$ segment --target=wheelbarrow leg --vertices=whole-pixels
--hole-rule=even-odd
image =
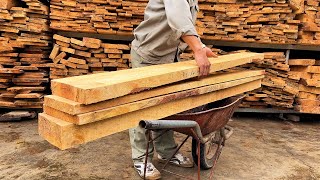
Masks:
[[[193,132],[193,137],[196,137],[197,143],[197,157],[198,155],[197,159],[198,163],[197,161],[198,171],[198,180],[202,179],[200,177],[200,170],[201,172],[200,167],[200,139],[199,138],[193,129],[191,129],[192,134]]]
[[[218,145],[217,154],[214,160],[213,166],[211,170],[209,180],[211,180],[213,177],[214,173],[214,169],[219,158],[222,151],[222,147],[223,148],[225,144],[226,136],[224,129],[224,127],[220,129],[220,138],[218,143],[219,143]]]

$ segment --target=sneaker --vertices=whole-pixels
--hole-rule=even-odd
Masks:
[[[156,180],[161,178],[161,175],[159,171],[155,168],[153,164],[148,162],[147,164],[146,173],[145,179],[148,180]],[[144,178],[144,170],[145,164],[142,162],[136,162],[138,163],[134,163],[134,167],[138,173],[141,178]]]
[[[169,163],[177,166],[182,167],[190,168],[194,166],[193,162],[188,158],[183,156],[182,154],[178,153],[169,161]],[[167,160],[168,159],[161,157],[158,153],[158,158],[160,162],[165,163]]]

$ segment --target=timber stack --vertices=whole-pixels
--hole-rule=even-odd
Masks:
[[[298,84],[299,80],[287,74],[291,73],[289,66],[285,63],[286,59],[283,52],[265,52],[265,59],[258,61],[253,62],[253,64],[249,64],[242,67],[252,69],[265,69],[266,73],[265,77],[262,82],[262,86],[261,89],[250,92],[241,105],[241,107],[246,108],[254,108],[258,109],[263,108],[286,109],[294,109],[294,98],[299,94]]]
[[[55,43],[49,58],[54,62],[49,64],[50,68],[50,78],[53,79],[82,75],[94,73],[104,71],[112,71],[119,70],[128,69],[130,64],[129,62],[130,56],[130,47],[125,44],[117,44],[105,43],[99,39],[84,37],[81,40],[76,38],[70,38],[62,36],[55,34],[53,37]]]
[[[296,103],[295,110],[299,112],[308,113],[320,114],[320,62],[319,60],[311,59],[291,59],[289,62],[290,67],[292,76],[293,76],[297,77],[295,78],[300,80],[299,87],[299,93],[296,99]]]
[[[51,0],[50,3],[50,16],[51,22],[50,26],[52,29],[59,30],[81,32],[88,32],[93,33],[108,34],[131,35],[134,28],[138,26],[143,19],[144,13],[145,8],[149,0],[111,0],[107,1],[99,0],[70,0],[66,1],[58,0]]]
[[[195,61],[186,61],[169,64],[158,65],[112,72],[107,72],[52,80],[52,95],[45,97],[44,113],[39,114],[39,134],[52,144],[61,149],[65,149],[122,131],[136,126],[140,120],[147,119],[153,120],[160,119],[212,102],[259,88],[261,85],[261,80],[264,76],[264,70],[258,70],[256,71],[250,70],[235,72],[215,74],[199,80],[191,79],[199,75],[198,68]],[[241,53],[226,55],[210,59],[211,66],[210,73],[213,73],[251,62],[255,59],[263,59],[263,54],[245,52]]]
[[[299,36],[298,43],[303,44],[320,44],[320,16],[319,1],[317,0],[304,0],[306,1],[301,1],[303,6],[304,13],[300,13],[297,15],[297,19],[301,21],[301,27],[299,30]]]
[[[203,39],[266,43],[287,44],[319,44],[320,30],[320,12],[318,8],[319,2],[316,0],[279,0],[275,1],[259,0],[246,1],[240,0],[225,0],[221,1],[215,0],[210,1],[204,0],[199,0],[199,8],[198,19],[196,24],[198,32]],[[83,32],[131,36],[133,29],[139,25],[143,20],[143,15],[144,9],[147,4],[148,0],[124,0],[120,1],[116,0],[105,1],[97,0],[70,0],[66,1],[58,0],[51,0],[50,13],[51,22],[50,27],[53,29],[62,31]]]
[[[206,39],[239,41],[248,42],[279,43],[281,44],[286,43],[295,44],[298,37],[298,26],[300,22],[299,20],[294,20],[296,15],[293,10],[289,5],[288,1],[284,0],[270,1],[256,0],[248,1],[236,0],[210,1],[200,0],[199,3],[200,10],[201,10],[198,23],[199,31],[203,33],[203,38]]]
[[[49,70],[46,63],[50,62],[48,57],[51,49],[51,43],[52,35],[50,34],[48,18],[49,12],[49,8],[39,0],[1,0],[0,5],[0,89],[0,107],[9,108],[42,108],[44,91],[48,85],[49,79]]]

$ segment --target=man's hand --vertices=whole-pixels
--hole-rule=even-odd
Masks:
[[[199,77],[201,77],[209,75],[210,71],[210,67],[211,65],[208,59],[208,57],[217,57],[217,55],[212,52],[209,48],[205,47],[206,48],[202,48],[194,52],[195,59],[197,64],[199,68]]]
[[[204,47],[203,49],[201,41],[195,36],[182,36],[181,39],[190,46],[191,49],[193,50],[196,62],[199,68],[199,77],[207,76],[209,74],[211,65],[208,59],[208,57],[217,57],[217,55],[212,52],[208,47]]]

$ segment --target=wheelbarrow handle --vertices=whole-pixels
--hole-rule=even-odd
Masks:
[[[143,120],[139,122],[139,126],[146,129],[156,130],[157,129],[165,129],[184,128],[192,128],[195,132],[199,139],[201,143],[205,143],[210,139],[208,138],[203,136],[199,125],[196,121],[188,120]]]

